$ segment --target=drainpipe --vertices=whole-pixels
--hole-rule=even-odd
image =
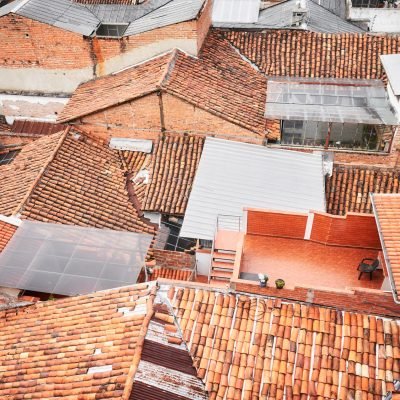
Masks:
[[[329,143],[331,134],[332,122],[329,122],[328,126],[328,130],[325,143],[324,148],[324,150],[328,150],[329,148]]]
[[[374,202],[373,193],[369,193],[373,210],[375,217],[377,227],[380,240],[382,246],[382,250],[384,255],[384,258],[386,265],[389,277],[390,285],[391,285],[394,302],[399,305],[400,303],[395,285],[394,278],[392,273],[392,269],[390,263],[386,248],[385,248],[383,235],[379,221],[377,210]]]

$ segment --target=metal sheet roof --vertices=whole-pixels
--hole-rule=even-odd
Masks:
[[[393,125],[397,124],[397,119],[388,101],[383,83],[378,80],[364,81],[324,79],[296,78],[276,78],[268,81],[265,117],[289,120],[300,120],[330,122],[340,122]]]
[[[123,36],[128,36],[148,31],[154,29],[182,22],[196,18],[201,10],[205,0],[151,0],[139,5],[105,4],[81,4],[68,0],[16,0],[0,9],[0,17],[11,12],[44,23],[87,36],[91,35],[101,23],[131,23]]]
[[[144,3],[136,5],[130,4],[101,4],[87,5],[85,6],[104,23],[129,23],[150,13],[173,0],[149,0]]]
[[[132,22],[129,26],[124,35],[125,36],[129,36],[166,26],[193,19],[195,19],[201,10],[205,0],[173,0],[163,6],[144,16]]]
[[[292,14],[298,0],[288,0],[288,1],[277,4],[267,8],[261,11],[257,20],[252,23],[233,24],[228,21],[224,23],[218,22],[214,23],[214,26],[231,28],[280,29],[291,28],[292,22]],[[341,33],[345,32],[354,33],[363,32],[362,29],[339,17],[329,10],[309,0],[307,6],[308,11],[306,20],[307,30],[326,33]],[[302,29],[297,26],[296,29]]]
[[[212,21],[216,23],[253,23],[257,22],[259,13],[260,5],[260,0],[214,0],[213,5]]]
[[[14,12],[19,15],[41,22],[57,27],[78,33],[88,36],[94,31],[101,21],[84,6],[73,2],[69,0],[29,0],[29,1],[22,3],[18,9],[12,12]]]
[[[387,55],[381,55],[380,57],[391,86],[396,96],[400,96],[400,54],[389,54]]]
[[[181,232],[182,237],[206,239],[213,239],[215,226],[218,215],[242,216],[243,207],[251,207],[300,212],[307,212],[311,210],[325,211],[325,194],[324,185],[323,162],[321,155],[284,150],[270,149],[262,146],[211,138],[207,138],[204,147],[189,200]]]

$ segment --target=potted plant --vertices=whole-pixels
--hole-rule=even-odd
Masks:
[[[285,281],[282,279],[277,279],[275,282],[275,284],[277,289],[281,289],[284,288],[285,284]]]
[[[258,275],[260,286],[261,287],[266,287],[267,285],[268,279],[269,279],[267,275],[265,274],[259,273]]]

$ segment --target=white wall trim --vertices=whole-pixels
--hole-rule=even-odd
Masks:
[[[304,240],[310,240],[313,224],[314,217],[314,213],[313,212],[309,212],[308,215],[306,227],[304,236]]]

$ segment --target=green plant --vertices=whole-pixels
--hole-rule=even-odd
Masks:
[[[277,279],[276,281],[275,279],[275,284],[277,289],[282,289],[285,285],[285,281],[282,279]]]

